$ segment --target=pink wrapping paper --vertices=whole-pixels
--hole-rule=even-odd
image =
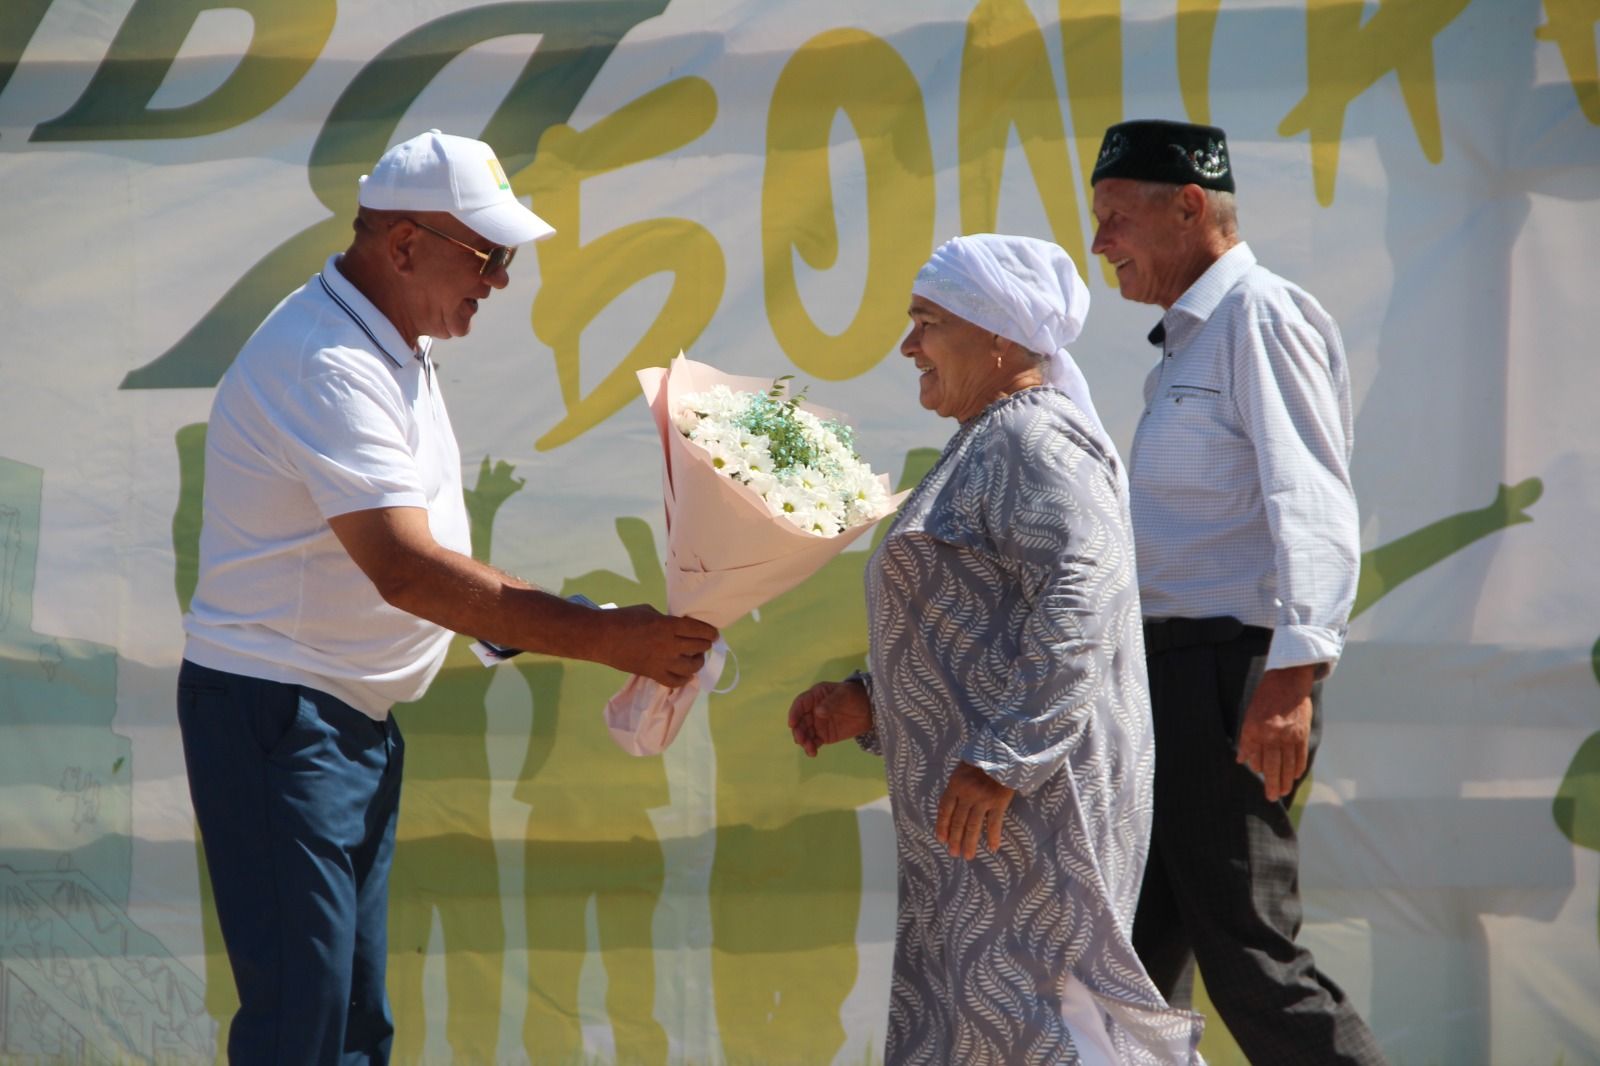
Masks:
[[[816,537],[769,513],[756,491],[715,471],[707,454],[679,433],[670,416],[682,396],[707,391],[719,383],[739,392],[766,392],[772,385],[767,379],[729,375],[680,355],[665,369],[653,368],[637,372],[664,448],[663,493],[668,531],[665,570],[668,613],[693,617],[723,628],[805,580],[876,523],[861,523],[832,538]],[[614,741],[631,755],[656,755],[674,740],[699,692],[717,683],[728,649],[719,639],[698,675],[681,688],[671,689],[636,674],[606,705],[606,722]],[[835,414],[809,404],[803,406],[823,418],[838,418]],[[888,490],[887,475],[878,475]],[[890,501],[897,506],[904,493]]]

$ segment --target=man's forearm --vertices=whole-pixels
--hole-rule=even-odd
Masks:
[[[405,579],[380,590],[389,604],[459,633],[527,651],[607,663],[612,660],[614,636],[604,613],[552,594],[465,555],[438,546],[406,568]]]

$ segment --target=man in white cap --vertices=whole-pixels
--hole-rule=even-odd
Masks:
[[[602,663],[678,686],[696,673],[716,631],[699,621],[663,616],[646,604],[601,612],[554,596],[472,560],[457,446],[429,355],[434,339],[467,334],[480,302],[505,285],[517,246],[550,234],[552,228],[517,200],[489,145],[433,130],[389,149],[361,184],[353,242],[267,316],[218,385],[208,431],[200,567],[178,687],[178,714],[190,784],[221,927],[242,1002],[229,1034],[232,1063],[385,1063],[394,1031],[384,988],[388,872],[394,850],[403,744],[389,707],[420,697],[441,666],[453,632],[470,633],[495,643]]]

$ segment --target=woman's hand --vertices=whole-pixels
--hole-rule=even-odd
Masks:
[[[795,743],[803,748],[808,756],[815,757],[822,745],[855,738],[872,728],[872,711],[865,687],[858,681],[818,683],[798,696],[791,705],[788,722]]]
[[[1006,811],[1015,794],[1015,790],[996,781],[979,768],[962,761],[956,768],[939,803],[936,827],[936,838],[948,847],[951,855],[963,857],[969,861],[975,858],[981,840],[987,831],[988,851],[997,852],[1001,842],[1001,825]]]

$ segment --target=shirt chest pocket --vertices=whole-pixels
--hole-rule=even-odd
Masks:
[[[1171,381],[1162,385],[1154,408],[1156,419],[1177,434],[1200,433],[1209,439],[1218,435],[1231,436],[1239,430],[1232,400],[1223,383],[1217,380],[1198,377]]]
[[[1183,467],[1188,478],[1191,466],[1197,476],[1217,458],[1210,450],[1220,441],[1238,437],[1241,433],[1231,398],[1221,382],[1202,377],[1166,381],[1159,386],[1140,426],[1136,447],[1141,455],[1152,448],[1163,457],[1162,465]]]
[[[1190,405],[1194,411],[1210,410],[1223,404],[1226,398],[1224,391],[1217,384],[1197,382],[1193,383],[1174,383],[1164,385],[1161,395],[1161,401],[1166,404],[1177,406]]]

